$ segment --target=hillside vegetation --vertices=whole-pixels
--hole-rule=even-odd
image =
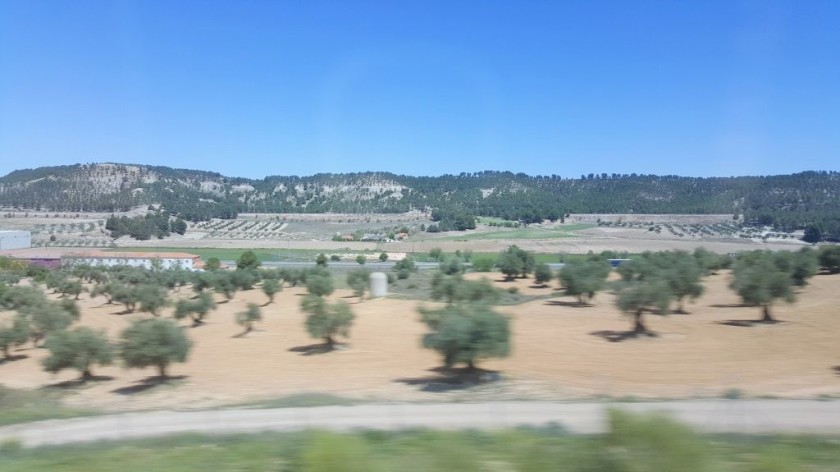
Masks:
[[[139,165],[110,164],[77,165],[18,170],[0,178],[0,206],[57,211],[124,211],[139,205],[160,204],[174,215],[190,221],[234,217],[241,212],[323,213],[399,213],[412,210],[437,211],[442,214],[486,216],[526,222],[561,219],[568,213],[732,214],[750,223],[773,226],[780,230],[811,228],[811,234],[824,239],[836,239],[840,232],[840,215],[836,210],[840,200],[840,172],[806,172],[788,175],[703,178],[628,174],[591,174],[575,178],[565,178],[557,175],[531,176],[520,173],[489,171],[432,177],[419,177],[382,173],[318,174],[311,176],[269,176],[260,180],[230,177],[211,172]]]

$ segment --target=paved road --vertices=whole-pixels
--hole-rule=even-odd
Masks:
[[[504,428],[525,425],[535,426],[556,424],[573,433],[585,434],[603,432],[606,427],[606,410],[612,406],[635,412],[663,411],[700,430],[711,432],[755,433],[804,432],[819,434],[840,434],[840,402],[792,400],[710,400],[620,404],[590,403],[502,402],[459,404],[375,404],[306,408],[209,410],[205,411],[165,411],[123,414],[63,420],[53,420],[0,427],[0,442],[15,438],[26,446],[34,446],[105,440],[129,439],[191,432],[210,434],[233,433],[255,433],[263,431],[294,431],[311,428],[319,428],[340,431],[364,428],[386,430],[420,427],[441,429]]]

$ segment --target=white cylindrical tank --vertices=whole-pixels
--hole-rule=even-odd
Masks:
[[[388,287],[387,274],[380,272],[375,272],[370,274],[369,280],[370,284],[370,289],[371,297],[376,298],[382,297],[388,295]]]

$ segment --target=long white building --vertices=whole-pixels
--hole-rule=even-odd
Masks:
[[[4,230],[0,232],[0,250],[26,249],[31,247],[31,233],[28,231],[8,231]]]
[[[203,269],[204,264],[198,255],[187,253],[163,253],[141,252],[107,252],[93,251],[95,252],[73,253],[62,255],[62,266],[84,265],[113,267],[111,266],[119,266],[142,267],[148,269],[155,267],[163,269],[170,269],[179,268],[187,270],[194,270]]]

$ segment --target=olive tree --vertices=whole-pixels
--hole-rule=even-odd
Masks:
[[[643,318],[644,312],[650,312],[662,315],[667,315],[669,306],[674,296],[670,293],[667,281],[657,278],[648,278],[625,281],[618,293],[616,304],[621,311],[632,316],[634,325],[632,332],[636,334],[645,334],[649,332]]]
[[[256,284],[260,282],[260,274],[257,270],[251,269],[237,269],[229,274],[233,285],[240,290],[251,290]]]
[[[78,301],[80,294],[86,291],[81,281],[77,279],[70,279],[68,278],[63,281],[59,287],[57,287],[58,292],[62,294],[62,296],[68,295],[72,295]]]
[[[482,359],[507,357],[510,352],[510,330],[508,317],[493,310],[489,305],[482,303],[457,303],[438,309],[430,309],[420,308],[421,320],[431,330],[422,337],[422,346],[437,351],[443,358],[444,367],[450,368],[459,363],[466,364],[469,370],[474,370],[477,362]]]
[[[689,299],[694,300],[702,294],[704,290],[701,280],[705,273],[697,258],[689,253],[682,251],[663,251],[659,252],[646,252],[639,258],[622,264],[618,270],[625,281],[642,281],[655,280],[664,281],[667,286],[666,294],[669,295],[669,300],[678,302],[678,312],[684,313],[684,300]]]
[[[348,272],[346,281],[348,285],[353,291],[355,296],[359,298],[360,302],[363,299],[365,291],[367,290],[370,277],[370,271],[365,269],[358,269]]]
[[[505,274],[506,280],[510,281],[517,277],[525,277],[534,270],[535,264],[535,260],[532,253],[524,250],[515,245],[511,245],[506,250],[502,252],[497,260],[497,266],[504,276]]]
[[[38,346],[40,342],[50,334],[54,332],[63,330],[70,326],[78,317],[78,312],[67,305],[51,301],[47,301],[46,303],[19,308],[19,312],[25,315],[29,318],[30,326],[30,336],[34,346]]]
[[[253,330],[253,326],[255,322],[262,320],[262,316],[261,311],[258,305],[253,303],[248,303],[246,310],[243,311],[236,314],[236,319],[237,323],[245,328],[245,331],[239,335],[243,336]]]
[[[827,245],[819,248],[818,259],[821,269],[829,273],[840,273],[840,245]]]
[[[134,311],[139,300],[138,291],[136,287],[131,285],[117,282],[109,284],[108,288],[111,294],[111,299],[115,302],[125,305],[126,311],[130,313]]]
[[[74,369],[80,371],[82,380],[88,380],[92,378],[91,366],[96,365],[110,365],[113,360],[114,349],[103,331],[96,331],[87,327],[79,327],[72,330],[61,331],[50,334],[45,343],[45,347],[51,354],[41,362],[47,372],[55,373],[65,369]]]
[[[460,275],[447,276],[439,272],[433,276],[431,284],[431,298],[434,300],[442,300],[450,305],[460,302],[475,302],[496,303],[500,298],[500,293],[486,278],[476,281],[466,280]]]
[[[308,314],[304,325],[312,338],[323,339],[328,349],[332,350],[335,345],[335,336],[341,336],[348,337],[355,316],[347,303],[341,301],[331,304],[325,301],[323,297],[309,293],[301,302],[301,309]]]
[[[463,263],[463,261],[460,256],[454,255],[449,255],[451,256],[446,256],[439,266],[439,271],[446,275],[452,275],[461,274],[465,272],[466,268]]]
[[[658,270],[662,272],[669,286],[669,290],[674,296],[678,304],[677,312],[684,313],[684,303],[685,299],[695,300],[705,291],[701,280],[706,273],[705,269],[692,254],[682,251],[671,251],[658,254],[659,266]]]
[[[730,286],[741,298],[745,304],[759,306],[762,311],[761,322],[774,322],[770,309],[771,305],[777,300],[783,300],[792,304],[795,300],[795,294],[793,288],[796,283],[790,268],[784,260],[787,256],[779,256],[769,251],[754,251],[740,255],[733,265],[733,278]]]
[[[29,319],[24,315],[19,313],[12,319],[11,323],[0,323],[0,349],[3,353],[5,359],[11,359],[11,348],[22,345],[30,338],[30,332]]]
[[[592,259],[584,261],[572,261],[565,263],[558,273],[558,278],[565,290],[566,295],[577,297],[579,305],[589,304],[597,292],[603,290],[608,276],[611,270],[609,263],[605,260],[601,259]]]
[[[552,275],[550,267],[545,263],[540,263],[535,266],[534,271],[534,278],[535,284],[539,285],[544,286],[552,279]]]
[[[262,290],[265,295],[269,298],[269,303],[273,303],[276,293],[282,290],[281,282],[277,279],[264,279],[262,283]]]
[[[136,293],[137,299],[140,305],[139,307],[140,311],[149,313],[155,316],[159,316],[159,310],[170,305],[167,291],[162,287],[158,285],[148,284],[144,284],[136,287]]]
[[[194,327],[204,324],[204,319],[209,312],[217,307],[215,302],[211,294],[206,292],[202,292],[193,300],[181,299],[176,303],[175,308],[174,317],[179,320],[187,317],[191,318]]]
[[[325,269],[315,269],[307,274],[305,283],[308,291],[310,294],[321,297],[331,295],[334,290],[334,286],[332,277],[329,271]]]
[[[223,295],[228,302],[234,297],[237,288],[234,282],[232,272],[218,271],[212,278],[213,287],[214,291]]]
[[[151,366],[156,367],[160,378],[167,378],[167,367],[174,362],[186,362],[192,343],[179,326],[170,320],[159,318],[136,320],[121,333],[121,341],[119,345],[119,354],[126,368],[143,368]]]
[[[418,270],[414,261],[411,257],[408,256],[395,262],[392,270],[397,272],[397,278],[401,280],[409,278],[411,274]]]

